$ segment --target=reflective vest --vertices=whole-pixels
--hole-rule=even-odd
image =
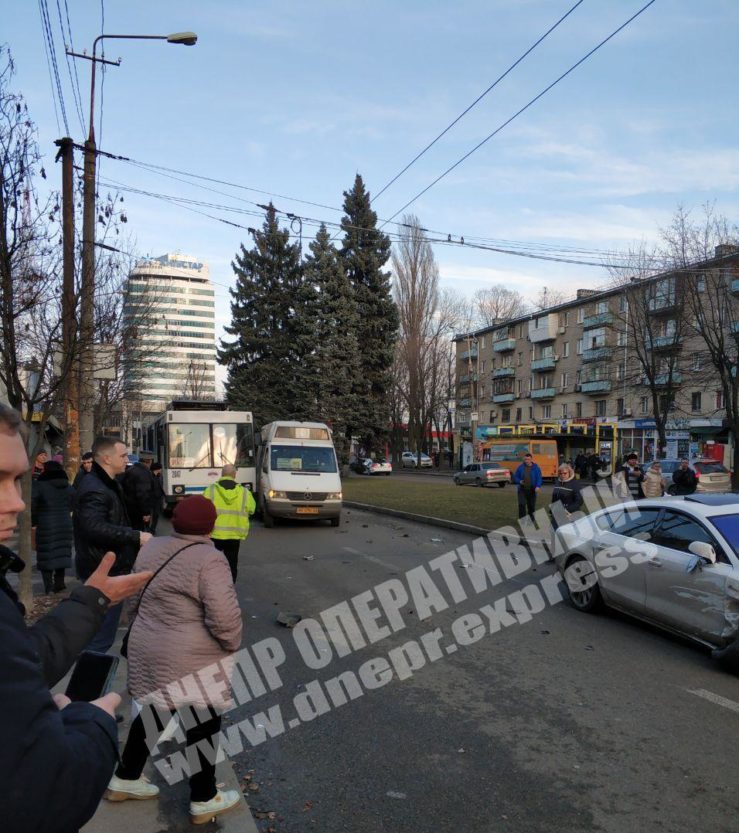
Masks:
[[[215,525],[210,537],[214,539],[237,539],[242,540],[247,537],[249,529],[249,516],[255,512],[256,504],[250,490],[237,483],[233,488],[224,488],[223,482],[234,482],[232,478],[221,478],[221,480],[206,488],[202,494],[215,505],[217,512],[217,517]]]

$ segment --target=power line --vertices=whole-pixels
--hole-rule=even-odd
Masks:
[[[54,87],[58,97],[59,109],[62,115],[63,122],[66,130],[66,135],[69,135],[69,128],[59,72],[56,57],[55,45],[50,23],[49,15],[46,0],[39,0],[39,7],[42,23],[42,30],[44,35],[45,45],[47,52],[47,59],[50,63],[50,75],[52,75],[52,95],[54,95]],[[57,124],[59,129],[58,119],[57,117]],[[56,108],[56,98],[55,100],[55,110]]]
[[[372,199],[373,203],[408,170],[432,147],[447,133],[490,92],[504,79],[532,52],[572,13],[581,5],[584,0],[578,0],[570,9],[512,64],[440,133],[428,144],[398,173],[375,194]]]
[[[536,102],[563,80],[597,51],[625,28],[657,0],[650,0],[645,5],[562,74],[492,132],[441,174],[386,220],[380,228],[392,220],[399,214],[405,210],[480,148],[527,110]]]
[[[66,43],[67,39],[61,9],[60,0],[56,0],[56,4],[60,28],[65,49],[64,50],[69,78],[76,110],[79,120],[83,135],[85,131],[81,102],[81,96],[79,96],[79,85],[78,78],[75,86],[76,68],[75,64],[75,77],[73,77],[72,68],[72,62],[68,53]],[[71,28],[69,28],[69,40],[70,46],[74,52],[71,36]],[[69,15],[67,10],[67,23],[69,26]]]

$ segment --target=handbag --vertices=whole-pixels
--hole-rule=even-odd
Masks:
[[[144,595],[150,584],[156,577],[170,562],[177,555],[186,549],[202,542],[194,542],[184,546],[177,550],[159,567],[148,581],[144,587],[139,598],[139,602],[136,614],[130,623],[121,643],[120,651],[120,655],[127,659],[128,656],[128,644],[130,633],[138,615]]]

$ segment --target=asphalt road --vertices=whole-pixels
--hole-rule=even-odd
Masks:
[[[252,810],[277,813],[276,821],[258,821],[261,830],[369,833],[472,833],[554,831],[733,831],[737,829],[736,749],[739,726],[739,679],[720,670],[703,651],[617,615],[587,616],[562,603],[548,606],[524,624],[515,623],[464,647],[452,634],[452,622],[501,598],[507,621],[526,611],[521,599],[509,596],[551,575],[550,565],[538,566],[480,594],[472,593],[472,582],[484,578],[480,568],[450,567],[470,598],[455,605],[438,572],[431,573],[450,605],[421,623],[414,601],[399,610],[404,628],[317,671],[304,665],[292,632],[275,623],[278,610],[313,617],[339,603],[472,541],[471,537],[346,509],[341,527],[286,525],[267,531],[256,522],[242,552],[237,587],[244,612],[248,646],[270,637],[278,639],[287,657],[278,670],[282,686],[233,711],[231,725],[246,720],[276,726],[277,705],[286,728],[233,758],[238,775],[250,772],[259,790],[248,794]],[[325,680],[360,666],[441,627],[443,656],[401,681],[397,678],[309,721],[297,718],[294,700],[314,679]]]

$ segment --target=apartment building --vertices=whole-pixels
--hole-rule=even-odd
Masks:
[[[604,291],[579,290],[575,300],[455,338],[457,362],[456,422],[459,441],[472,441],[478,457],[487,438],[546,434],[557,438],[561,453],[574,457],[578,451],[597,451],[612,460],[633,449],[646,461],[656,454],[655,407],[667,416],[667,456],[684,456],[706,452],[708,445],[725,445],[727,460],[733,443],[726,421],[722,387],[700,329],[716,321],[701,311],[724,303],[726,309],[721,313],[728,351],[736,355],[739,336],[739,247],[718,246],[714,258],[678,271],[638,280],[632,279]]]
[[[162,412],[170,400],[182,398],[215,399],[215,299],[207,265],[192,257],[177,253],[143,260],[132,270],[125,289],[124,320],[135,327],[136,337],[123,359],[128,406],[142,415]]]

